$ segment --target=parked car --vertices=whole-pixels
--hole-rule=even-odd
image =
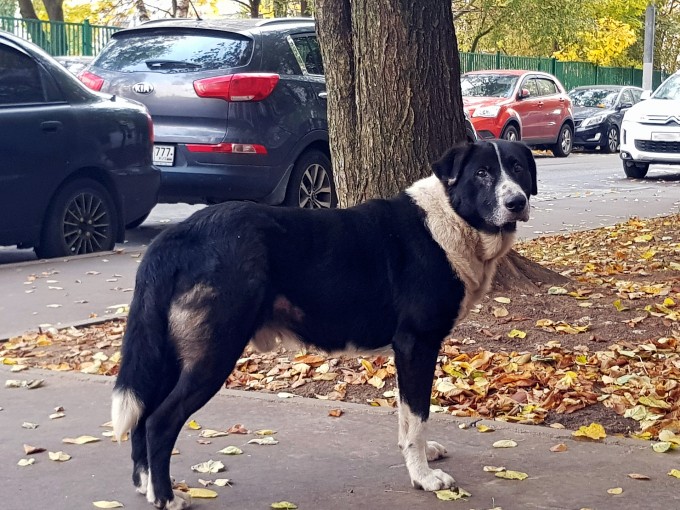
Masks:
[[[94,57],[90,56],[72,56],[68,55],[66,56],[54,56],[55,60],[63,66],[70,72],[75,75],[77,75],[88,67],[91,62],[93,61]]]
[[[156,204],[161,174],[152,164],[152,120],[142,104],[91,91],[36,45],[0,30],[0,124],[3,128],[0,138],[0,245],[16,245],[20,248],[33,247],[37,255],[44,258],[80,254],[113,249],[115,241],[124,241],[125,227],[145,216]]]
[[[337,202],[331,166],[326,115],[326,92],[321,55],[312,19],[283,19],[197,20],[180,19],[149,21],[137,27],[117,32],[88,69],[78,76],[92,89],[137,100],[145,104],[153,117],[155,132],[154,161],[162,170],[160,202],[214,203],[233,199],[314,208],[334,207]]]
[[[625,113],[622,124],[620,156],[623,161],[623,168],[626,175],[630,178],[644,178],[648,172],[650,164],[680,164],[680,72],[676,72],[664,81],[652,95],[646,90],[642,96],[644,100],[635,105]]]
[[[461,78],[461,85],[464,104],[480,139],[494,139],[521,140],[532,147],[552,150],[555,156],[566,157],[571,153],[574,127],[571,102],[562,85],[557,78],[547,73],[533,71],[513,70],[491,70],[465,73]]]
[[[643,89],[638,87],[611,85],[590,85],[573,88],[568,94],[572,102],[575,127],[573,146],[592,150],[598,148],[605,153],[613,153],[619,150],[621,123],[625,112],[635,104],[639,102]]]

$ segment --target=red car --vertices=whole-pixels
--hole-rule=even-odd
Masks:
[[[461,78],[461,84],[464,106],[470,117],[480,140],[493,139],[521,140],[532,147],[551,150],[556,157],[567,157],[572,151],[574,126],[571,101],[559,80],[550,74],[536,71],[510,70],[487,70],[466,73]]]

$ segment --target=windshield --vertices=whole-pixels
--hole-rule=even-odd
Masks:
[[[617,90],[598,88],[589,88],[587,89],[577,89],[569,92],[569,96],[572,101],[574,107],[585,107],[608,108],[612,108],[620,91]]]
[[[94,66],[109,70],[122,72],[151,71],[170,73],[204,70],[225,69],[245,65],[249,61],[252,50],[252,40],[239,35],[228,33],[221,35],[203,34],[197,31],[189,33],[168,30],[148,31],[131,32],[124,36],[114,37],[94,62]]]
[[[519,77],[514,75],[494,74],[471,74],[462,76],[461,81],[462,96],[489,97],[502,97],[507,98],[511,97]]]
[[[653,98],[658,99],[680,100],[680,74],[675,74],[662,84],[655,92],[652,96]]]

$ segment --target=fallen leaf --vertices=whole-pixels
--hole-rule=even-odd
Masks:
[[[279,441],[275,440],[272,436],[265,436],[267,437],[257,438],[251,439],[248,443],[248,444],[269,445],[274,445],[278,444]]]
[[[665,441],[661,441],[663,442],[658,442],[651,445],[654,452],[659,453],[664,453],[668,451],[673,447],[672,443]]]
[[[65,438],[61,441],[66,444],[72,444],[81,445],[100,441],[99,438],[87,435],[83,435],[76,438]]]
[[[72,457],[68,454],[62,451],[58,451],[56,452],[48,452],[49,459],[54,461],[63,462],[70,460]]]
[[[46,449],[41,447],[32,446],[24,443],[23,447],[25,454],[28,455],[39,453],[46,451]]]
[[[49,419],[53,419],[52,420],[61,418],[65,416],[65,413],[63,412],[57,412],[49,415]]]
[[[495,448],[512,448],[517,446],[517,443],[513,440],[501,440],[494,442],[492,446]]]
[[[582,426],[576,431],[572,432],[572,436],[577,437],[581,437],[593,440],[598,440],[602,439],[606,437],[606,433],[604,427],[600,424],[596,423],[592,423],[587,426]]]
[[[23,467],[31,465],[35,463],[35,459],[33,458],[29,458],[27,459],[20,459],[17,464],[18,466]]]
[[[124,506],[123,504],[117,501],[112,501],[100,500],[102,501],[97,501],[93,502],[93,505],[97,508],[108,509],[119,508],[123,508]]]
[[[506,471],[506,469],[505,467],[495,466],[484,466],[483,469],[483,471],[488,472],[497,472]]]
[[[230,485],[230,479],[220,478],[221,479],[216,479],[213,483],[218,486],[223,487],[229,485]]]
[[[516,329],[512,329],[507,335],[508,337],[513,338],[517,338],[524,339],[526,336],[526,332]]]
[[[668,475],[673,477],[680,478],[680,470],[673,468],[668,473]]]
[[[494,432],[495,430],[494,428],[487,426],[483,424],[478,424],[477,423],[476,428],[480,433]]]
[[[39,425],[34,423],[28,422],[23,422],[22,424],[22,428],[29,429],[37,429]]]
[[[332,417],[338,417],[342,416],[343,412],[343,410],[341,409],[331,409],[328,414]]]
[[[199,437],[208,438],[213,438],[227,436],[227,432],[210,429],[204,429],[199,433]]]
[[[254,432],[254,434],[262,436],[269,436],[273,435],[277,433],[277,431],[269,429],[262,429]]]
[[[642,474],[635,473],[631,473],[627,476],[633,479],[640,480],[650,480],[650,477],[646,475]]]
[[[271,508],[276,509],[290,510],[294,510],[298,508],[296,504],[286,501],[279,501],[281,502],[276,502],[271,504]]]
[[[470,493],[461,488],[456,488],[454,489],[450,489],[438,490],[434,491],[437,498],[441,500],[448,501],[463,499],[471,496]]]
[[[239,455],[243,453],[243,451],[239,448],[235,446],[227,446],[227,447],[217,452],[223,454],[228,455]]]
[[[614,495],[618,495],[623,493],[623,489],[619,487],[615,487],[617,488],[611,488],[607,490],[607,493]]]
[[[216,498],[218,495],[218,493],[212,490],[204,488],[189,488],[188,493],[192,498]]]
[[[511,303],[511,299],[507,297],[495,297],[494,300],[495,301],[500,303],[507,304]]]
[[[507,309],[503,307],[494,307],[492,312],[494,316],[494,317],[499,318],[505,317],[509,315],[509,313]]]
[[[550,450],[552,452],[563,452],[568,450],[567,445],[563,444],[562,442],[551,447]]]
[[[196,472],[203,473],[216,473],[221,472],[225,470],[224,464],[220,461],[215,461],[211,459],[211,460],[191,466],[191,470]]]
[[[509,470],[505,471],[497,472],[496,471],[495,476],[501,478],[515,480],[523,480],[528,478],[528,474],[521,472]]]
[[[189,421],[187,425],[189,429],[194,430],[199,430],[202,428],[200,424],[198,424],[195,420],[191,419],[193,420]]]
[[[251,432],[250,431],[240,424],[236,424],[226,431],[230,434],[248,434]]]

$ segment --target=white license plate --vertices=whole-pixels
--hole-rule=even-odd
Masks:
[[[673,142],[680,141],[680,132],[652,132],[651,137],[652,141],[666,141]]]
[[[159,166],[173,166],[174,162],[175,151],[175,147],[170,145],[154,145],[153,152],[153,164]]]

